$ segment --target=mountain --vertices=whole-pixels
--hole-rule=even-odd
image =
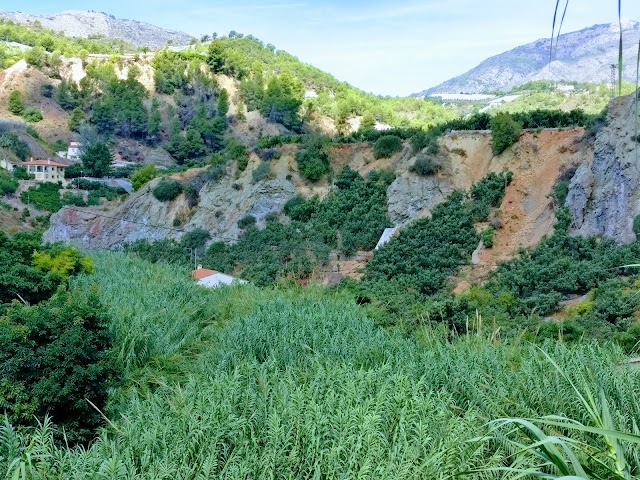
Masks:
[[[618,23],[596,25],[576,32],[567,33],[560,36],[557,47],[553,53],[553,61],[549,64],[550,39],[542,39],[513,49],[487,59],[474,68],[437,86],[415,94],[416,96],[429,95],[436,93],[464,93],[469,94],[500,90],[508,90],[512,87],[528,81],[544,79],[601,83],[610,81],[610,65],[618,62],[619,27]],[[622,24],[623,32],[623,63],[624,67],[623,78],[628,81],[635,81],[637,50],[640,37],[640,23],[625,19]]]
[[[46,16],[20,12],[10,12],[0,11],[0,16],[24,25],[34,25],[37,21],[42,26],[51,30],[64,32],[66,35],[85,38],[95,35],[123,40],[136,47],[148,47],[152,49],[159,48],[170,42],[174,45],[187,45],[192,38],[188,33],[164,29],[160,27],[146,23],[133,20],[115,18],[114,16],[102,12],[69,10],[56,15]]]

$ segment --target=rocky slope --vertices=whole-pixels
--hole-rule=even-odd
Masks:
[[[549,65],[550,39],[542,39],[513,49],[487,59],[471,70],[432,88],[423,91],[414,95],[427,95],[437,93],[478,93],[497,90],[508,91],[511,87],[531,80],[548,79],[599,83],[610,81],[610,64],[617,64],[618,55],[619,33],[618,23],[591,26],[582,30],[561,35],[553,55],[553,60]],[[623,78],[634,83],[636,75],[636,63],[640,30],[640,23],[627,20],[623,24],[624,51],[623,58],[624,71]]]
[[[366,144],[351,144],[333,147],[330,158],[335,172],[346,164],[364,174],[372,169],[392,168],[398,176],[388,189],[388,210],[394,223],[402,227],[415,218],[428,215],[430,210],[454,189],[466,189],[489,172],[508,169],[514,172],[514,181],[508,189],[498,220],[505,227],[497,232],[495,249],[481,260],[487,265],[494,264],[500,258],[505,258],[520,246],[531,246],[551,232],[554,219],[552,202],[548,195],[561,173],[584,160],[585,150],[580,147],[581,129],[567,129],[525,133],[517,144],[498,157],[492,154],[490,132],[460,132],[447,135],[442,139],[441,171],[435,176],[421,177],[408,170],[415,160],[408,145],[392,158],[375,160],[370,146]],[[278,214],[287,200],[297,194],[324,196],[328,191],[328,183],[308,184],[297,173],[295,158],[296,146],[285,146],[280,159],[270,161],[268,176],[259,182],[254,180],[253,173],[262,161],[253,153],[246,171],[237,173],[235,164],[229,165],[225,176],[217,181],[209,181],[204,170],[193,170],[176,177],[197,187],[200,194],[199,204],[191,209],[183,195],[168,203],[156,201],[151,192],[157,180],[135,193],[127,201],[108,210],[73,208],[64,209],[53,216],[46,237],[48,241],[64,240],[89,248],[119,248],[123,243],[143,238],[155,239],[180,237],[185,231],[198,227],[207,229],[215,240],[234,241],[240,233],[236,222],[245,215],[253,215],[261,226],[270,213]]]
[[[187,45],[192,37],[187,33],[165,29],[146,23],[133,20],[115,18],[114,16],[101,12],[72,10],[53,15],[45,16],[19,12],[0,11],[0,16],[24,24],[31,24],[38,22],[44,27],[58,32],[62,30],[66,35],[86,38],[95,35],[123,40],[136,47],[146,47],[154,49],[164,46],[169,42],[176,46]]]
[[[636,134],[636,123],[634,119],[636,108],[632,96],[615,99],[610,103],[606,126],[596,134],[593,157],[578,168],[571,180],[566,205],[570,208],[573,220],[572,229],[578,235],[596,235],[610,238],[618,242],[628,242],[636,239],[632,229],[634,217],[640,213],[640,144]]]

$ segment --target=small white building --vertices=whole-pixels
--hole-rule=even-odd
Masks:
[[[79,160],[81,152],[82,144],[79,142],[70,142],[67,150],[58,152],[55,154],[59,157],[64,158],[71,160]]]
[[[246,281],[214,270],[205,269],[199,264],[198,268],[192,272],[192,276],[198,285],[209,288],[216,288],[225,285],[235,285],[246,284]]]

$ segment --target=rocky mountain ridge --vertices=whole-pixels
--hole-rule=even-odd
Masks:
[[[488,58],[472,69],[439,85],[415,94],[419,96],[440,93],[459,94],[457,93],[472,94],[498,90],[507,91],[514,86],[533,80],[560,80],[599,83],[610,82],[610,64],[618,64],[619,26],[617,22],[609,24],[600,24],[574,32],[562,34],[559,39],[550,64],[550,39],[541,39]],[[630,20],[625,20],[622,25],[623,35],[623,79],[635,83],[638,45],[640,38],[640,23]]]
[[[41,26],[51,30],[64,32],[66,35],[85,38],[91,36],[100,36],[122,40],[136,47],[147,47],[151,49],[157,49],[170,43],[176,46],[187,45],[193,37],[187,33],[166,29],[143,22],[126,19],[119,19],[103,12],[70,10],[54,15],[38,15],[21,12],[0,11],[0,17],[6,18],[22,24],[34,24],[38,21]]]

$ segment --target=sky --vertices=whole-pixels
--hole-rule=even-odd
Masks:
[[[23,12],[39,14],[52,14],[71,9],[101,11],[118,17],[138,20],[199,36],[212,33],[225,34],[232,30],[257,37],[363,90],[382,95],[407,95],[421,91],[467,71],[489,57],[526,43],[550,36],[555,0],[398,0],[394,2],[381,0],[323,1],[287,0],[136,0],[84,1],[72,0],[24,0],[12,7]],[[572,0],[569,4],[562,32],[578,30],[600,23],[617,22],[617,3],[613,0]],[[640,21],[640,1],[623,1],[622,16]],[[0,9],[12,10],[8,3]]]

